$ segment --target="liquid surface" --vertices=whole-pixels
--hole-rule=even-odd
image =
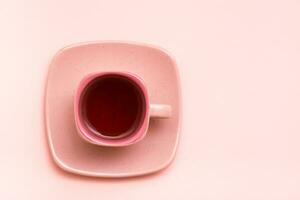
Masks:
[[[113,137],[120,136],[124,134],[129,131],[135,129],[139,122],[142,110],[143,100],[139,89],[132,83],[130,81],[120,77],[105,77],[91,83],[84,95],[83,100],[83,112],[86,119],[86,122],[89,126],[102,135],[107,136]]]

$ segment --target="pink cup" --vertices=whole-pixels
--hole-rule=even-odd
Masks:
[[[150,104],[148,92],[146,87],[141,78],[133,74],[125,72],[105,72],[87,75],[80,83],[76,92],[74,102],[75,122],[79,135],[87,142],[98,145],[116,147],[131,145],[143,139],[147,133],[150,117],[161,118],[169,118],[171,115],[171,105],[155,104]]]

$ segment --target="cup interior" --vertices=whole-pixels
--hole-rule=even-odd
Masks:
[[[80,96],[79,107],[80,112],[79,115],[80,119],[83,123],[83,126],[93,134],[102,138],[111,139],[118,139],[128,137],[135,133],[143,123],[146,114],[146,99],[143,90],[139,84],[131,78],[124,75],[116,74],[107,74],[96,77],[86,84]]]

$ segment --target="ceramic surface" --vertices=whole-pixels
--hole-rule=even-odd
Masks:
[[[181,95],[179,78],[175,62],[166,52],[152,46],[141,44],[118,42],[92,42],[73,45],[60,50],[55,56],[52,61],[49,70],[45,101],[45,110],[48,140],[53,158],[58,165],[63,169],[70,172],[87,176],[110,177],[125,177],[142,175],[152,173],[162,169],[169,165],[174,157],[178,142],[181,118]],[[151,103],[169,104],[172,108],[172,117],[164,120],[158,119],[151,119],[149,125],[147,136],[140,142],[130,146],[113,148],[93,145],[84,141],[78,136],[74,119],[73,102],[76,89],[81,79],[90,73],[103,72],[109,71],[122,71],[131,72],[142,78],[147,86]]]
[[[146,136],[148,128],[150,117],[155,117],[159,116],[159,118],[167,118],[171,117],[171,107],[168,105],[158,104],[154,104],[150,105],[148,90],[143,80],[139,77],[132,73],[126,72],[115,72],[103,72],[90,74],[83,78],[84,79],[80,82],[74,98],[74,109],[75,121],[78,132],[80,136],[88,142],[92,143],[96,145],[105,146],[118,147],[131,145],[142,140]],[[101,137],[98,133],[92,130],[85,125],[84,118],[81,113],[82,113],[81,105],[80,100],[81,102],[82,95],[90,83],[96,79],[106,76],[117,76],[125,78],[130,81],[134,82],[139,88],[144,100],[143,107],[141,115],[141,122],[136,130],[130,131],[130,135],[125,133],[128,137],[122,137],[118,139],[114,138]],[[159,115],[155,114],[159,112]],[[150,112],[150,107],[151,109],[152,112]]]

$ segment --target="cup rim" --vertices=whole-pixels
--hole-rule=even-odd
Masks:
[[[147,89],[142,79],[136,75],[129,72],[98,72],[92,73],[85,76],[80,82],[75,94],[74,104],[74,108],[75,122],[78,134],[86,141],[90,143],[102,146],[107,146],[116,147],[127,146],[137,142],[145,137],[149,122],[150,105],[149,101],[149,97]],[[144,99],[144,110],[142,118],[140,124],[135,129],[132,133],[128,133],[123,137],[113,137],[105,136],[100,133],[96,134],[86,126],[82,119],[82,113],[80,107],[83,93],[87,86],[93,81],[98,78],[103,76],[119,76],[134,82],[139,88]]]

